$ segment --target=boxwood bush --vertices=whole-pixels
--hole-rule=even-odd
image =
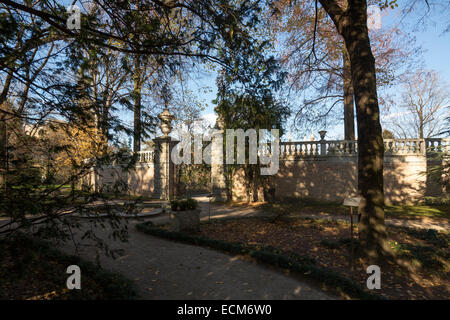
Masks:
[[[177,200],[173,200],[170,202],[172,211],[181,211],[194,210],[198,208],[198,201],[194,199],[189,198],[187,199]]]

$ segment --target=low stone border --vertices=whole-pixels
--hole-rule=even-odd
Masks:
[[[191,232],[189,231],[197,232],[199,231],[200,223],[200,214],[201,210],[197,209],[193,210],[177,211],[172,211],[169,213],[170,223],[170,230],[177,232]]]
[[[114,214],[106,214],[108,213],[102,214],[82,215],[78,214],[74,214],[71,216],[84,219],[91,219],[109,217],[115,216],[113,217],[130,218],[139,218],[152,217],[160,214],[163,213],[161,209],[160,210],[156,210],[152,212],[148,213],[140,214],[126,214],[122,213]]]
[[[294,272],[300,273],[306,277],[343,292],[352,298],[370,300],[386,300],[381,295],[369,292],[365,290],[357,283],[331,270],[314,265],[314,259],[294,253],[287,253],[275,248],[268,246],[243,245],[242,243],[234,242],[229,242],[177,232],[167,230],[156,227],[150,222],[144,222],[136,225],[137,230],[155,236],[200,246],[206,246],[215,249],[234,254],[244,254],[254,258],[258,261],[264,263],[287,269]]]

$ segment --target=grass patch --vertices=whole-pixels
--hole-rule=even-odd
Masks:
[[[413,241],[403,243],[396,241],[390,241],[390,245],[400,258],[405,258],[414,262],[414,264],[422,268],[429,269],[446,273],[450,272],[448,261],[450,261],[450,253],[448,252],[449,242],[448,237],[433,230],[406,229],[402,228],[404,232],[414,239],[418,240],[421,242]]]
[[[322,212],[334,215],[349,215],[349,208],[342,205],[342,203],[335,202],[321,201],[312,199],[292,198],[289,198],[273,203],[260,206],[265,210],[269,211],[279,216],[310,214],[317,214]],[[423,217],[443,219],[450,219],[450,203],[440,200],[442,201],[427,201],[426,203],[414,205],[389,205],[385,206],[385,213],[387,217],[398,218],[418,218]]]
[[[327,201],[321,201],[313,199],[305,198],[292,198],[288,197],[276,202],[262,205],[262,209],[263,208],[276,214],[281,214],[286,213],[297,212],[300,210],[304,211],[322,209],[326,211],[330,211],[334,213],[346,213],[348,210],[348,208],[337,202]]]
[[[37,300],[117,300],[132,299],[137,297],[133,283],[119,274],[109,272],[89,262],[82,260],[78,257],[66,255],[61,252],[50,247],[47,243],[35,241],[24,236],[13,240],[0,240],[0,247],[0,291],[0,299],[7,299],[22,300],[26,299]],[[68,265],[78,265],[81,270],[81,290],[67,290],[66,281],[69,276],[66,272]]]
[[[410,217],[418,217],[441,218],[450,219],[450,204],[430,204],[428,205],[390,205],[385,207],[385,213],[387,217],[403,218]]]

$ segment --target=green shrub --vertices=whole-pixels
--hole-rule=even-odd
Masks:
[[[170,202],[171,208],[172,211],[177,211],[178,206],[178,202],[177,200],[173,200]]]
[[[186,201],[187,210],[193,210],[197,209],[198,205],[198,201],[194,199],[190,198],[186,200]]]
[[[171,207],[172,211],[180,211],[193,210],[197,209],[198,205],[198,201],[194,199],[188,198],[189,199],[177,200],[172,200],[171,203]]]
[[[428,196],[422,198],[421,203],[425,205],[441,205],[450,204],[450,199],[442,197],[436,197]]]

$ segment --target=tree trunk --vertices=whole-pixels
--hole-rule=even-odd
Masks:
[[[7,132],[7,123],[6,125],[7,114],[0,111],[0,186],[6,185],[6,180],[7,160],[8,162],[7,155],[7,141],[8,137]],[[3,89],[0,95],[0,108],[7,112],[7,107],[6,107],[8,95],[12,80],[13,71],[9,70],[4,83]]]
[[[359,229],[360,239],[366,255],[370,261],[378,261],[388,250],[386,244],[386,230],[384,216],[383,167],[384,149],[380,119],[376,84],[375,61],[371,48],[367,25],[367,0],[357,0],[349,1],[346,6],[342,7],[337,0],[319,0],[322,5],[334,22],[338,31],[343,37],[350,57],[352,80],[355,96],[358,130],[358,186],[361,202],[358,210],[361,215],[361,219]]]
[[[421,107],[419,114],[419,139],[424,139],[424,120],[422,108]]]
[[[7,157],[7,151],[6,153],[7,143],[7,130],[5,118],[5,114],[1,113],[3,114],[0,114],[0,187],[2,187],[6,182]],[[0,107],[3,107],[3,103],[1,106]]]
[[[355,4],[350,10],[351,24],[346,28],[343,35],[350,55],[352,75],[355,95],[358,126],[358,144],[359,148],[358,167],[358,188],[362,199],[359,209],[361,219],[359,228],[360,238],[369,258],[376,260],[386,252],[386,233],[384,213],[383,169],[384,147],[380,119],[376,83],[375,60],[372,54],[366,20],[367,22],[366,1],[363,6],[359,7]]]
[[[101,150],[101,154],[104,155],[108,153],[109,133],[110,124],[109,117],[109,113],[111,109],[112,105],[112,98],[110,94],[108,94],[104,100],[103,98],[104,104],[104,105],[101,111],[102,112],[101,117],[102,117],[101,124],[101,137],[102,141]]]
[[[133,151],[138,153],[141,149],[141,88],[140,63],[140,59],[139,55],[135,55],[134,81],[134,89],[133,93],[134,105],[134,114],[133,143]]]
[[[345,140],[355,140],[354,110],[354,93],[351,75],[351,64],[349,56],[344,44],[343,55],[343,73],[344,95],[344,128]]]

